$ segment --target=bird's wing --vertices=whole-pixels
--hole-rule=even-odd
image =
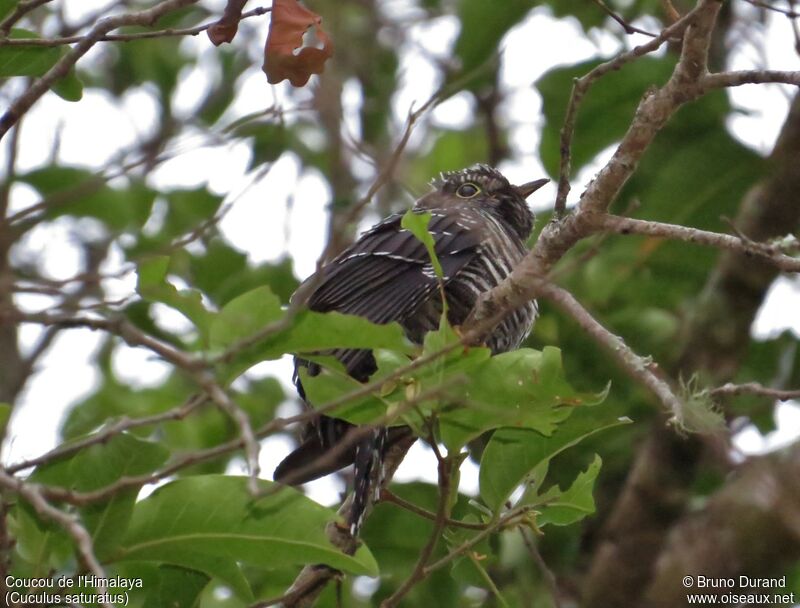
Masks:
[[[401,228],[401,215],[388,218],[367,232],[321,271],[324,275],[309,300],[309,308],[318,311],[335,311],[362,316],[375,323],[381,324],[405,318],[438,289],[438,279],[433,272],[426,246],[409,231]],[[459,215],[433,210],[428,229],[434,240],[436,253],[443,270],[443,280],[446,284],[475,256],[480,240],[477,230],[472,229]]]

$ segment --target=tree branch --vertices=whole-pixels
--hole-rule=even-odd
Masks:
[[[751,395],[757,395],[780,401],[784,401],[796,399],[800,399],[800,389],[788,390],[777,389],[766,387],[759,383],[755,382],[740,384],[726,383],[725,385],[709,390],[708,393],[713,397],[728,396]]]
[[[712,232],[684,226],[630,218],[612,215],[603,215],[598,222],[598,229],[622,234],[634,234],[667,238],[725,249],[762,257],[768,260],[781,270],[787,272],[800,272],[800,259],[783,254],[776,245],[765,243],[757,243],[741,237]]]
[[[99,40],[109,32],[122,26],[135,25],[151,25],[164,15],[180,8],[196,3],[199,0],[164,0],[155,6],[138,12],[108,17],[101,20],[69,51],[60,58],[42,77],[38,79],[10,105],[0,119],[0,140],[8,131],[50,88],[57,81],[65,77],[81,57],[87,53]]]
[[[790,85],[800,86],[800,71],[753,70],[746,70],[744,71],[733,71],[709,74],[702,79],[701,84],[705,90],[710,90],[728,87],[734,87],[751,84],[780,83]]]
[[[196,36],[218,23],[216,21],[192,27],[179,29],[170,28],[146,32],[141,32],[126,34],[107,34],[98,39],[97,42],[125,42],[156,38],[182,36]],[[56,38],[0,38],[0,47],[6,46],[11,47],[55,47],[78,43],[85,39],[86,35],[76,35]],[[239,20],[257,16],[261,16],[271,11],[272,7],[258,7],[242,14]]]
[[[428,541],[420,553],[416,563],[410,575],[395,591],[392,595],[381,603],[380,608],[393,608],[405,597],[412,588],[425,577],[425,568],[431,557],[443,533],[449,518],[449,509],[451,486],[451,468],[453,464],[453,458],[449,456],[445,458],[438,458],[438,485],[439,499],[433,529]]]
[[[29,12],[53,0],[21,0],[11,12],[0,23],[0,37],[7,36],[12,27]]]
[[[72,538],[75,542],[76,548],[86,567],[96,576],[101,579],[106,579],[107,575],[94,553],[93,542],[91,536],[76,516],[64,512],[52,506],[45,498],[41,492],[39,486],[25,482],[7,473],[4,469],[0,468],[0,485],[15,492],[24,499],[42,516],[53,521],[62,527]],[[100,585],[97,590],[102,594],[106,592],[106,585]],[[110,603],[103,602],[104,608],[114,608]]]
[[[554,208],[555,214],[560,217],[566,212],[566,200],[571,187],[569,181],[571,170],[571,146],[578,109],[584,97],[594,82],[603,76],[613,71],[617,71],[626,64],[638,58],[655,51],[669,39],[681,35],[695,17],[699,7],[665,29],[652,40],[599,65],[586,74],[575,81],[567,108],[564,123],[561,132],[561,142],[560,146],[561,162],[557,196]]]
[[[582,329],[610,354],[620,367],[625,372],[634,380],[651,391],[671,412],[673,420],[681,424],[685,417],[685,407],[681,399],[676,396],[666,381],[661,378],[657,364],[636,354],[622,339],[609,331],[601,324],[566,290],[546,281],[540,281],[537,286],[537,294],[549,300],[559,309],[578,323]]]
[[[721,3],[716,0],[700,0],[693,10],[648,44],[656,48],[670,35],[685,28],[681,56],[668,82],[660,89],[647,93],[638,106],[630,126],[610,160],[587,187],[576,210],[566,217],[556,219],[545,227],[533,248],[504,281],[481,296],[464,324],[465,330],[483,338],[510,312],[536,297],[548,283],[547,278],[553,264],[581,239],[597,231],[609,206],[635,170],[646,149],[671,116],[684,104],[697,98],[702,92],[701,81],[707,70],[709,38]],[[682,420],[683,406],[666,384],[641,365],[641,358],[624,350],[614,351],[620,363],[624,364],[629,375],[640,380],[657,395],[673,416]],[[600,343],[611,344],[615,337],[601,326],[586,322],[585,326]],[[557,303],[578,314],[579,306],[569,294],[558,294],[547,287]],[[568,136],[574,116],[574,109],[564,122]],[[625,54],[614,61],[631,60],[639,55]],[[557,201],[555,210],[558,217],[559,205]]]

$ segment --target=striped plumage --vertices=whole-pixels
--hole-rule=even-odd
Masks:
[[[534,218],[524,199],[548,180],[539,180],[520,186],[513,186],[496,170],[483,164],[446,174],[432,184],[434,189],[415,203],[414,211],[431,213],[428,229],[434,240],[436,253],[443,270],[449,322],[456,327],[464,322],[479,296],[501,282],[526,253],[525,242],[531,233]],[[322,276],[310,279],[316,286],[308,301],[309,308],[319,312],[332,311],[358,315],[380,324],[398,321],[412,342],[421,343],[426,333],[438,327],[442,306],[438,282],[425,246],[410,232],[401,228],[402,213],[387,218],[362,235],[357,241],[321,270]],[[355,462],[355,490],[349,525],[354,536],[358,531],[373,489],[379,489],[383,454],[387,446],[410,433],[405,427],[372,429],[356,441],[355,448],[332,450],[354,426],[326,416],[315,418],[314,430],[299,448],[287,457],[275,471],[275,479],[289,483],[304,483]],[[531,302],[508,316],[487,338],[486,344],[495,354],[517,348],[531,330],[536,313],[536,302]],[[333,354],[344,364],[349,374],[360,381],[366,381],[376,368],[371,350],[338,350]],[[297,359],[296,365],[308,366],[310,374],[317,372],[316,365]],[[299,393],[305,399],[301,383],[296,376]]]

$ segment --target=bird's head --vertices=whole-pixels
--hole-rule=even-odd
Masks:
[[[511,184],[498,170],[483,164],[477,164],[465,169],[445,173],[431,183],[434,190],[417,201],[415,207],[419,209],[428,209],[441,208],[456,205],[472,204],[480,206],[503,220],[518,233],[521,239],[526,240],[530,235],[533,227],[534,217],[526,202],[526,198],[550,180],[540,179],[517,186]]]

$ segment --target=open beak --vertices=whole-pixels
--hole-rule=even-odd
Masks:
[[[539,189],[550,181],[548,178],[541,179],[529,182],[515,187],[524,200],[534,192]]]

